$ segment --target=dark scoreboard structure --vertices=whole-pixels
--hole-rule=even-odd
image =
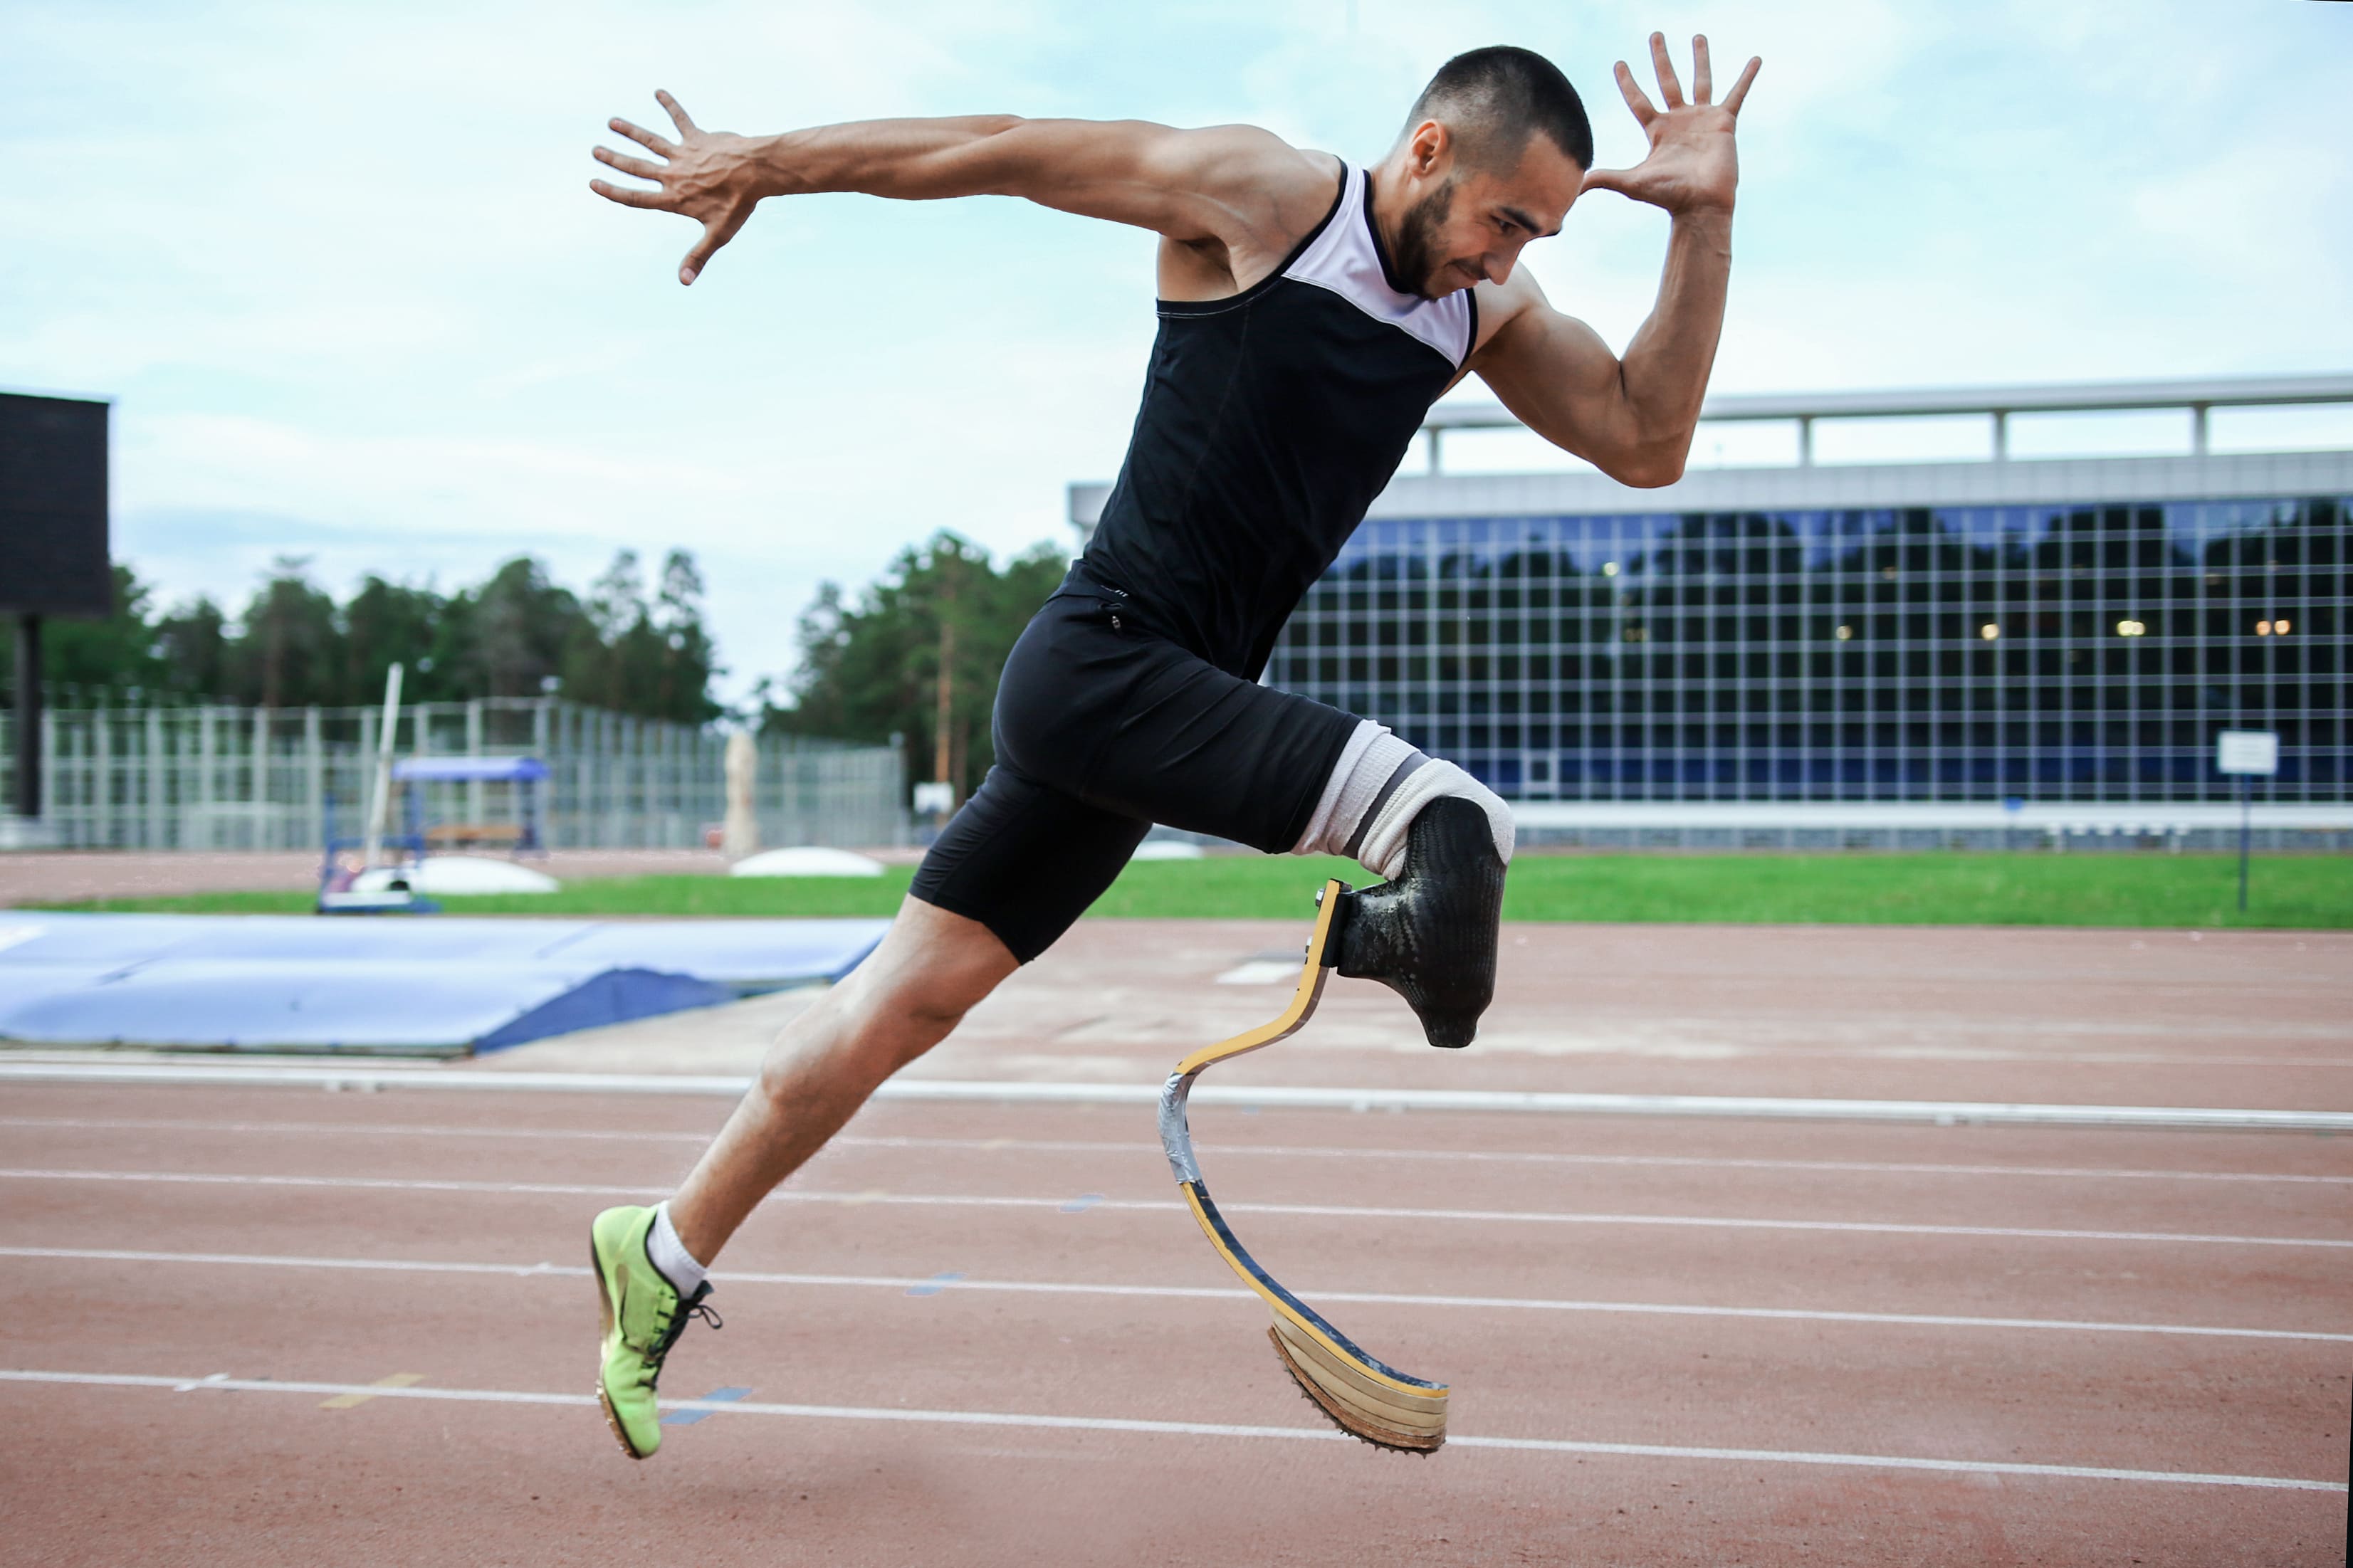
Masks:
[[[40,816],[40,623],[46,616],[106,617],[114,608],[109,545],[108,455],[110,405],[101,401],[0,393],[0,611],[16,616],[14,808],[20,817]]]
[[[108,403],[88,400],[0,394],[0,611],[18,614],[105,616],[112,609],[108,534]]]

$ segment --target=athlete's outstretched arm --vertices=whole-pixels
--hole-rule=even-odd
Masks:
[[[1150,229],[1181,245],[1213,245],[1241,256],[1265,247],[1279,257],[1330,205],[1332,177],[1314,159],[1266,132],[1243,125],[1187,132],[1140,121],[1031,121],[1005,115],[863,121],[754,137],[701,131],[670,93],[656,93],[678,130],[675,141],[617,118],[609,128],[651,153],[657,162],[597,147],[593,155],[617,172],[657,184],[653,191],[593,179],[591,189],[621,205],[681,214],[703,224],[703,236],[681,263],[681,281],[688,284],[767,196],[849,191],[912,201],[982,195],[1019,196],[1058,209]]]
[[[1630,485],[1660,487],[1681,477],[1702,405],[1723,321],[1729,272],[1731,220],[1736,180],[1736,115],[1762,62],[1753,58],[1721,103],[1715,103],[1706,39],[1695,37],[1693,91],[1687,102],[1660,34],[1650,40],[1664,108],[1653,106],[1623,61],[1617,66],[1618,85],[1651,144],[1646,159],[1631,170],[1591,170],[1582,188],[1610,190],[1664,208],[1673,217],[1667,258],[1654,310],[1619,358],[1590,327],[1553,309],[1525,268],[1481,290],[1482,311],[1502,321],[1471,362],[1508,408],[1546,438]]]

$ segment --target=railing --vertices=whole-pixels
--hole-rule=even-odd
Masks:
[[[1983,415],[1990,420],[1992,461],[2009,460],[2009,421],[2012,415],[2181,409],[2190,417],[2190,452],[2200,457],[2211,453],[2210,414],[2212,409],[2353,404],[2353,375],[2327,374],[1821,393],[1720,395],[1705,399],[1701,422],[1794,422],[1798,435],[1798,464],[1808,468],[1814,463],[1814,424],[1819,420]],[[1442,473],[1442,438],[1448,430],[1518,428],[1522,422],[1501,405],[1459,401],[1434,405],[1424,423],[1429,475]]]
[[[360,829],[381,718],[372,708],[250,709],[201,706],[49,710],[42,715],[45,816],[53,840],[64,847],[230,850],[316,847],[329,829],[351,836]],[[489,699],[406,708],[394,741],[396,755],[535,755],[549,766],[535,813],[550,847],[693,847],[724,817],[723,733],[618,714],[549,699]],[[754,802],[764,844],[875,847],[906,841],[903,759],[896,749],[788,736],[761,738]],[[526,812],[518,785],[488,781],[402,785],[423,790],[419,814],[426,823],[521,826]],[[0,787],[14,781],[13,717],[0,712]]]

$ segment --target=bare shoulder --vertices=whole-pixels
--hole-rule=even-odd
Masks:
[[[1548,300],[1526,266],[1516,266],[1502,283],[1482,281],[1475,285],[1477,339],[1471,358],[1472,369],[1492,343],[1531,316],[1551,312]]]
[[[1272,132],[1255,126],[1237,124],[1209,127],[1181,132],[1182,155],[1203,195],[1238,215],[1246,214],[1302,235],[1320,222],[1332,205],[1341,163],[1334,154],[1294,147]]]
[[[1180,132],[1166,151],[1176,164],[1163,174],[1190,195],[1194,234],[1183,236],[1165,228],[1157,269],[1160,298],[1176,300],[1212,300],[1244,291],[1270,274],[1333,209],[1343,163],[1332,154],[1298,149],[1261,128],[1236,124]]]
[[[1465,374],[1477,374],[1509,408],[1556,444],[1587,456],[1586,448],[1558,431],[1585,426],[1590,399],[1609,397],[1619,383],[1620,363],[1604,340],[1587,323],[1556,308],[1524,265],[1500,284],[1478,284],[1478,341],[1463,367]]]

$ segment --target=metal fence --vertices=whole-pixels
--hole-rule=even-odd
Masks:
[[[59,847],[209,850],[318,847],[330,827],[349,836],[361,828],[382,714],[372,708],[248,709],[210,706],[48,710],[43,716],[43,795],[48,828]],[[599,710],[550,698],[416,704],[401,711],[394,742],[396,755],[534,755],[549,766],[537,815],[551,848],[698,847],[724,816],[723,732]],[[801,737],[762,736],[754,804],[764,845],[886,846],[907,841],[904,763],[898,749]],[[417,784],[427,824],[521,825],[524,805],[516,785],[491,781]],[[0,712],[0,789],[12,783],[16,750],[12,718]]]
[[[1378,720],[1514,800],[1642,804],[1715,802],[2228,804],[2240,785],[2213,766],[2217,731],[2266,729],[2281,736],[2280,772],[2254,787],[2258,803],[2344,805],[2353,792],[2353,493],[2213,500],[1709,510],[1376,518],[1362,527],[1292,618],[1269,665],[1269,683]]]

